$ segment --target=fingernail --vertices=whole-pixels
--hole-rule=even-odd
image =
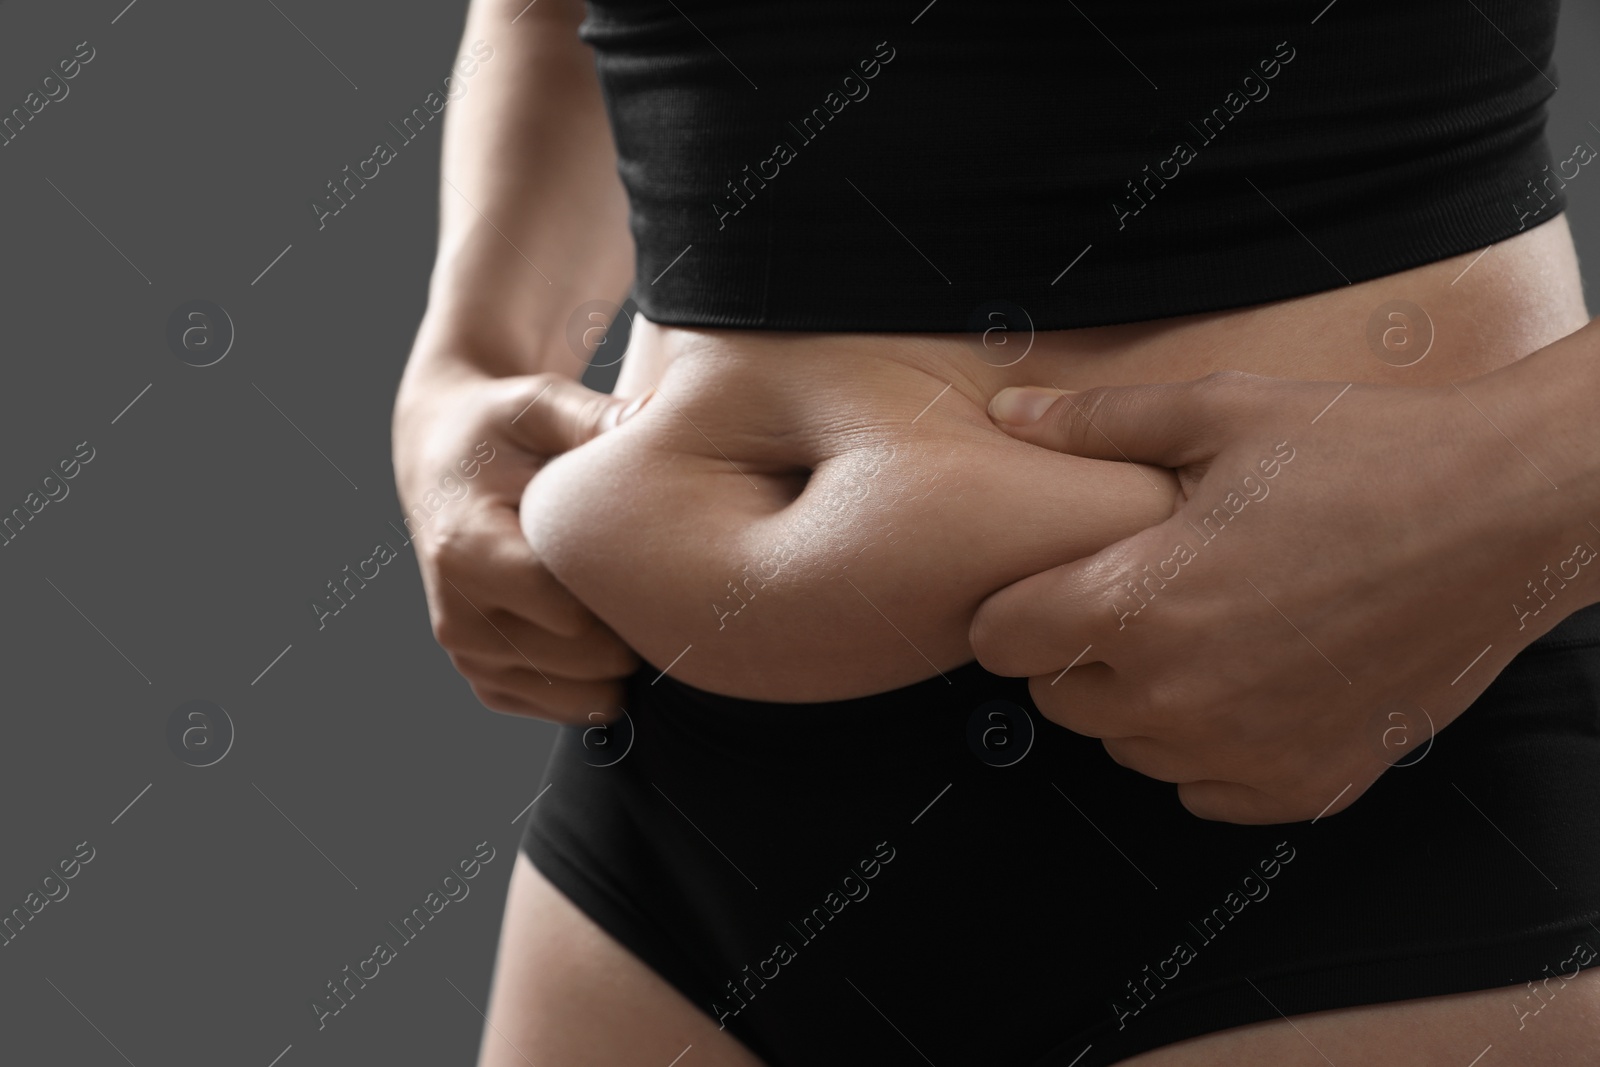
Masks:
[[[613,426],[618,426],[636,414],[654,396],[654,389],[649,389],[629,402],[617,412]]]
[[[1007,387],[996,394],[989,404],[988,410],[991,417],[1001,422],[1012,425],[1023,425],[1037,421],[1066,390],[1050,389],[1039,387]]]

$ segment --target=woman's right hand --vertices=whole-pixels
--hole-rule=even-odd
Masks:
[[[517,513],[523,490],[549,457],[573,448],[615,425],[627,401],[588,389],[569,377],[551,373],[495,377],[472,368],[489,362],[472,356],[469,343],[420,340],[398,392],[393,421],[393,448],[397,487],[418,559],[435,636],[482,703],[493,710],[578,725],[611,720],[621,707],[621,680],[639,664],[639,657],[550,574],[523,537]],[[440,486],[463,485],[467,491],[450,499]]]

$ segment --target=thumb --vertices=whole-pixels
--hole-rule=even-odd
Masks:
[[[1213,376],[1190,382],[1104,387],[1075,391],[1030,386],[1004,388],[991,401],[988,411],[999,427],[1018,439],[1058,451],[1089,458],[1143,462],[1170,468],[1188,467],[1216,454],[1219,431],[1227,420],[1237,394],[1232,374]]]
[[[510,398],[510,433],[531,451],[539,455],[552,456],[578,447],[635,414],[653,394],[653,389],[630,400],[591,389],[571,378],[547,373],[520,378]]]

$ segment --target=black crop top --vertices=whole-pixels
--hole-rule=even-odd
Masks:
[[[1009,308],[1040,329],[1083,327],[1228,308],[1330,289],[1477,249],[1552,218],[1566,206],[1544,137],[1559,0],[1194,0],[1149,4],[1092,0],[592,0],[579,34],[593,46],[629,202],[639,262],[633,294],[646,318],[665,324],[781,329],[960,331],[985,328],[993,307]]]

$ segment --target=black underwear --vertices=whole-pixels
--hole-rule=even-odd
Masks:
[[[1198,820],[1178,804],[1175,788],[1114,764],[1099,743],[1041,719],[1022,680],[997,677],[974,665],[889,693],[825,705],[758,703],[710,695],[644,669],[629,681],[627,719],[607,728],[562,729],[522,846],[537,868],[596,922],[773,1067],[841,1063],[1099,1067],[1185,1038],[1290,1014],[1503,987],[1508,1015],[1541,1006],[1526,982],[1552,992],[1600,954],[1600,605],[1580,611],[1517,657],[1469,710],[1435,738],[1414,737],[1407,757],[1347,810],[1310,822],[1250,827]]]

